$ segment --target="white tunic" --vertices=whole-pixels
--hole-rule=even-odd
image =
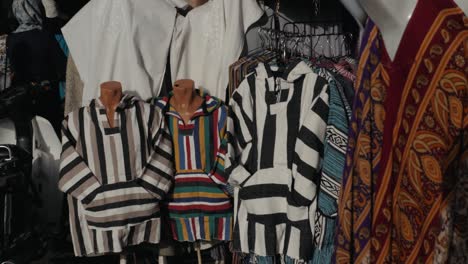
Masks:
[[[171,64],[172,80],[185,79],[193,79],[196,86],[208,90],[214,96],[224,100],[229,79],[229,66],[237,60],[241,54],[245,41],[245,34],[250,26],[262,17],[263,11],[254,0],[212,0],[190,11],[186,17],[178,15],[171,47]]]
[[[91,100],[99,96],[99,85],[106,81],[120,81],[125,91],[146,99],[159,95],[164,76],[171,40],[174,33],[171,57],[173,80],[188,78],[195,80],[197,85],[208,89],[211,94],[224,98],[228,79],[228,67],[240,56],[244,43],[244,34],[249,26],[261,17],[262,11],[254,0],[213,0],[189,12],[186,18],[180,16],[176,31],[174,31],[177,15],[175,7],[183,8],[186,4],[185,0],[92,0],[78,12],[62,30],[84,85],[82,105],[88,105]]]

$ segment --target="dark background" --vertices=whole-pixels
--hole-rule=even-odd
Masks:
[[[12,30],[16,28],[16,22],[12,15],[11,8],[11,4],[13,0],[0,0],[0,35],[11,32]],[[68,16],[71,17],[83,6],[90,0],[56,0],[57,3],[60,10]]]
[[[284,14],[289,17],[295,21],[314,21],[318,22],[327,21],[342,21],[347,18],[347,12],[339,0],[319,0],[319,12],[316,16],[313,11],[314,9],[314,0],[281,0],[280,3],[280,12]],[[275,4],[276,0],[266,0],[265,3],[269,6],[274,9]]]
[[[314,14],[314,0],[282,0],[280,3],[280,12],[286,15],[294,21],[323,22],[341,22],[343,25],[344,32],[358,33],[359,28],[353,17],[349,13],[339,0],[319,0],[319,11],[317,15]],[[265,3],[270,7],[274,9],[275,3],[278,0],[266,0]]]

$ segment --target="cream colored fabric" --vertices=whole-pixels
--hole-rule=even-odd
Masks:
[[[64,112],[65,116],[74,111],[78,110],[82,106],[82,102],[83,90],[84,85],[80,78],[80,76],[73,60],[72,56],[70,55],[67,62],[66,79],[65,103]]]
[[[207,89],[212,95],[224,100],[229,79],[229,66],[238,60],[244,46],[245,34],[250,26],[262,17],[263,12],[255,0],[210,0],[206,3],[192,10],[184,17],[179,15],[175,26],[171,51],[171,66],[172,80],[187,79],[193,79],[197,87]]]
[[[63,27],[62,31],[81,77],[84,83],[83,98],[82,105],[86,105],[94,98],[98,97],[100,83],[108,81],[120,81],[125,92],[147,99],[158,95],[164,75],[167,56],[176,15],[176,10],[167,0],[92,0],[84,7]]]
[[[50,18],[54,18],[58,16],[59,14],[57,7],[56,2],[55,0],[42,0],[42,3],[44,7],[46,15],[46,17]]]
[[[223,99],[229,78],[229,65],[237,60],[244,46],[245,33],[250,25],[259,19],[263,12],[255,0],[212,0],[190,11],[186,17],[177,15],[176,8],[184,8],[188,3],[183,0],[91,0],[62,30],[84,84],[82,105],[87,105],[89,101],[99,95],[99,85],[106,81],[121,81],[124,91],[135,94],[145,100],[159,95],[166,67],[169,48],[171,47],[171,65],[172,81],[186,78],[195,80],[196,86],[208,89],[211,94]]]

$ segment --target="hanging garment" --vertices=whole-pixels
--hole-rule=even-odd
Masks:
[[[235,89],[239,87],[240,83],[244,80],[246,76],[255,71],[259,62],[266,63],[272,60],[277,57],[277,54],[273,52],[264,50],[261,50],[257,53],[250,54],[240,59],[234,63],[229,66],[229,76],[228,97],[225,102],[228,102]]]
[[[332,263],[332,256],[335,248],[334,241],[334,237],[336,230],[336,218],[338,207],[338,196],[341,189],[341,179],[345,165],[345,157],[347,146],[347,135],[349,119],[351,113],[351,109],[347,102],[344,90],[340,83],[335,79],[331,73],[324,69],[315,68],[314,71],[327,80],[329,85],[329,111],[324,146],[320,185],[318,189],[318,194],[317,203],[313,204],[316,208],[309,210],[316,215],[310,215],[310,224],[313,231],[314,229],[313,258],[307,263],[312,264],[321,264]],[[262,261],[266,263],[276,263],[274,259],[264,259],[256,257],[256,261]],[[297,260],[285,257],[284,262],[287,264],[297,264]],[[276,259],[282,259],[277,257]]]
[[[370,80],[373,73],[380,74],[376,69],[381,69],[381,57],[379,51],[381,43],[373,24],[369,22],[363,37],[369,41],[361,43],[365,49],[361,51],[361,60],[359,66],[356,87],[356,93],[348,138],[349,146],[347,153],[345,172],[343,176],[342,191],[340,195],[337,230],[335,259],[336,263],[354,263],[358,260],[357,255],[365,251],[364,256],[360,259],[366,259],[365,263],[375,263],[368,259],[370,251],[369,247],[363,248],[370,238],[371,218],[370,212],[372,205],[371,179],[376,178],[377,168],[375,159],[380,156],[383,132],[383,125],[378,126],[374,123],[371,128],[372,121],[381,123],[383,110],[382,99],[383,94],[382,81],[374,82],[375,97],[371,97],[363,85],[370,89]],[[356,141],[361,134],[361,141],[367,144],[362,147],[362,153],[356,152]],[[372,106],[374,109],[373,113],[367,109]],[[373,137],[378,144],[371,144]],[[363,235],[358,236],[359,229]],[[367,108],[365,113],[359,112]],[[372,56],[372,64],[369,63]],[[382,74],[378,75],[382,79]]]
[[[121,252],[126,246],[139,244],[144,242],[158,243],[160,235],[160,220],[159,203],[165,196],[171,186],[173,172],[172,163],[172,148],[168,131],[161,113],[151,106],[126,94],[117,107],[114,123],[117,127],[110,127],[105,108],[99,99],[93,100],[90,105],[71,113],[64,122],[62,142],[63,149],[61,159],[59,189],[68,194],[70,217],[70,225],[75,255],[80,256]]]
[[[195,86],[208,90],[212,96],[223,99],[225,98],[229,79],[229,66],[239,58],[244,47],[245,34],[250,26],[262,17],[263,12],[255,0],[209,0],[208,2],[191,10],[186,16],[178,15],[174,31],[171,47],[171,63],[172,80],[189,79],[195,80]]]
[[[244,36],[249,26],[261,17],[262,11],[255,0],[213,0],[190,11],[186,17],[177,14],[176,8],[182,9],[188,5],[185,0],[125,0],[121,1],[105,0],[92,0],[76,14],[62,30],[81,77],[84,82],[83,105],[99,95],[97,88],[100,83],[111,80],[118,80],[126,87],[132,87],[132,92],[137,93],[142,98],[146,99],[158,96],[163,82],[170,47],[170,62],[173,80],[192,78],[198,86],[207,89],[214,95],[224,99],[228,81],[228,66],[237,60],[244,46]]]
[[[311,224],[314,231],[314,250],[312,263],[323,264],[332,263],[332,256],[335,249],[334,238],[336,231],[336,219],[338,208],[338,202],[339,194],[341,189],[342,177],[345,166],[345,160],[348,141],[347,135],[349,122],[348,117],[351,113],[343,90],[340,84],[329,73],[323,78],[327,78],[329,85],[329,110],[323,155],[323,161],[318,196],[317,209],[315,215],[311,217]]]
[[[19,25],[13,33],[19,33],[36,29],[41,31],[44,17],[42,13],[42,4],[40,0],[14,0],[11,5],[12,11]]]
[[[81,78],[84,84],[82,105],[87,105],[91,100],[99,95],[99,86],[102,82],[113,80],[121,82],[125,90],[137,94],[145,100],[159,95],[159,91],[163,80],[168,52],[175,21],[176,10],[169,0],[92,0],[85,6],[63,27],[62,31],[70,50]]]
[[[61,210],[64,199],[63,193],[60,192],[57,188],[57,182],[59,178],[59,173],[61,146],[60,137],[57,135],[52,126],[46,119],[36,116],[31,121],[33,130],[32,133],[33,138],[32,155],[33,156],[31,177],[34,184],[40,187],[38,191],[43,205],[39,211],[41,219],[44,219],[47,223],[56,225],[60,223],[63,211]]]
[[[466,204],[463,210],[460,206],[468,195],[456,186],[467,186],[467,177],[462,166],[467,150],[466,132],[468,127],[466,115],[468,111],[467,94],[468,35],[467,18],[451,1],[438,0],[429,2],[420,1],[414,11],[393,62],[388,58],[382,38],[373,23],[369,22],[364,38],[357,80],[357,89],[350,132],[343,191],[340,198],[340,202],[336,257],[336,263],[382,263],[387,262],[410,263],[445,263],[447,259],[454,263],[466,263],[468,248]]]
[[[227,145],[226,129],[227,115],[227,107],[218,99],[202,92],[197,89],[197,93],[205,99],[199,109],[195,111],[189,123],[185,123],[183,119],[169,101],[173,94],[168,97],[154,101],[155,105],[162,110],[165,115],[174,146],[175,172],[175,180],[174,189],[169,199],[168,208],[174,240],[195,242],[199,240],[210,241],[216,240],[223,241],[231,240],[232,226],[232,202],[226,190],[227,177],[224,170],[224,161]]]
[[[314,240],[313,259],[308,262],[309,264],[316,263],[324,264],[327,263],[332,263],[332,256],[335,248],[334,241],[334,237],[336,230],[336,218],[338,206],[337,202],[340,189],[341,189],[341,179],[345,165],[345,158],[347,146],[347,137],[348,125],[351,114],[351,109],[346,98],[345,88],[343,87],[341,82],[336,79],[337,76],[325,70],[322,69],[314,71],[329,82],[329,112],[327,124],[327,129],[325,138],[323,163],[321,173],[320,186],[318,192],[318,202],[312,205],[318,207],[310,211],[316,214],[310,216],[311,227],[314,232]],[[272,257],[246,256],[246,263],[262,263],[271,264],[283,262],[287,264],[293,264],[298,263],[297,260],[289,258],[283,258],[279,256]]]
[[[236,205],[236,221],[234,231],[234,241],[235,249],[244,253],[253,253],[259,256],[274,256],[281,254],[300,260],[311,259],[313,235],[309,222],[309,207],[315,199],[320,177],[319,172],[323,151],[328,111],[328,97],[326,81],[318,76],[303,62],[291,63],[281,78],[275,78],[269,68],[261,62],[255,72],[248,77],[233,94],[231,104],[232,109],[228,125],[230,140],[226,170],[230,173],[229,182],[236,187],[235,193]]]

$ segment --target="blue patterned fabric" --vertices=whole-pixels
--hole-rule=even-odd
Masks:
[[[347,136],[349,121],[349,113],[350,109],[341,86],[330,74],[326,75],[329,82],[330,91],[329,104],[330,109],[328,117],[326,137],[326,143],[324,147],[324,157],[318,197],[318,208],[314,220],[314,243],[315,247],[313,257],[312,264],[322,264],[331,263],[332,257],[334,250],[334,238],[338,205],[337,203],[341,187],[342,177],[345,165],[346,150],[348,141]]]

